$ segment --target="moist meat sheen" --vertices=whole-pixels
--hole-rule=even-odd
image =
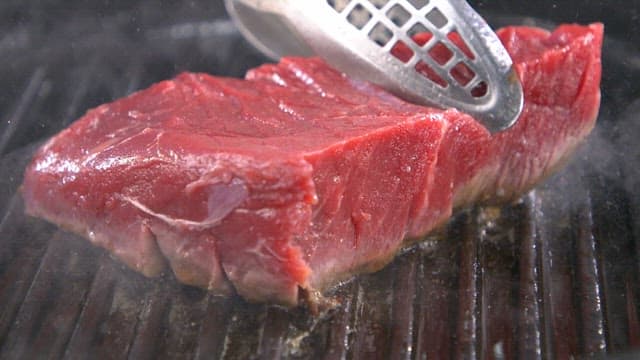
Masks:
[[[599,107],[600,93],[602,25],[563,25],[552,33],[535,28],[511,27],[497,32],[512,56],[524,88],[525,108],[515,127],[493,136],[471,117],[456,110],[441,110],[409,104],[368,83],[351,79],[315,59],[290,58],[249,71],[245,79],[223,78],[188,72],[106,105],[95,108],[42,146],[27,169],[22,190],[28,212],[82,235],[149,277],[171,268],[180,281],[221,293],[235,292],[252,301],[270,301],[292,306],[298,304],[300,289],[320,292],[354,274],[375,271],[389,262],[401,248],[448,220],[454,210],[474,202],[497,202],[513,199],[532,187],[562,163],[593,128]]]

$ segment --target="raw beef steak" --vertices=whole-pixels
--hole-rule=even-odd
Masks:
[[[478,201],[506,201],[524,193],[558,166],[591,131],[598,113],[600,92],[602,25],[564,25],[552,33],[533,28],[513,27],[498,32],[513,58],[524,87],[526,108],[514,128],[493,136],[469,116],[455,110],[441,110],[409,104],[368,83],[347,78],[317,59],[290,58],[249,71],[244,80],[188,73],[92,110],[41,147],[28,168],[22,189],[28,212],[64,227],[105,248],[133,268],[149,276],[158,275],[168,264],[180,281],[226,294],[235,291],[249,300],[297,305],[301,293],[319,292],[356,273],[375,271],[388,263],[402,247],[448,220],[454,209]]]

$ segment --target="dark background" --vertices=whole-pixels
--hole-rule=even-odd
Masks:
[[[183,71],[200,71],[236,77],[267,59],[249,46],[228,20],[221,1],[34,1],[0,1],[0,358],[64,357],[157,358],[278,358],[388,358],[392,355],[409,358],[483,357],[564,358],[574,355],[611,353],[624,354],[640,347],[640,51],[640,1],[587,1],[511,0],[470,2],[495,26],[525,24],[552,27],[554,23],[604,21],[607,33],[603,55],[603,102],[596,130],[569,165],[518,203],[502,208],[497,218],[481,206],[461,212],[434,241],[409,251],[379,273],[360,277],[335,291],[341,305],[318,319],[299,309],[287,310],[272,306],[248,304],[237,298],[223,299],[177,283],[170,274],[158,279],[145,279],[86,242],[45,222],[24,216],[18,189],[24,167],[37,143],[67,126],[90,108],[125,95]]]

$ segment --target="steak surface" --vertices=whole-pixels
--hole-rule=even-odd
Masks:
[[[221,293],[237,292],[248,300],[275,302],[292,306],[299,302],[300,289],[319,292],[357,273],[375,271],[389,262],[399,250],[446,221],[455,209],[477,202],[500,202],[514,199],[548,175],[567,158],[595,125],[600,96],[602,25],[565,25],[550,33],[536,28],[512,27],[497,32],[513,59],[524,88],[525,108],[515,127],[493,136],[471,117],[456,110],[442,110],[409,104],[364,81],[350,79],[317,59],[287,58],[249,71],[244,80],[187,73],[94,109],[42,146],[27,169],[22,189],[28,213],[43,218],[79,234],[106,249],[134,269],[153,277],[170,267],[180,281]]]

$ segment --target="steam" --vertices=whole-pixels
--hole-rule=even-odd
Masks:
[[[640,113],[640,101],[627,109],[624,115],[616,117],[611,108],[604,103],[596,126],[592,132],[579,147],[566,166],[559,171],[537,188],[539,194],[552,203],[553,207],[567,213],[572,212],[580,207],[589,206],[585,201],[606,201],[609,194],[615,190],[625,189],[630,194],[640,187],[640,136],[640,122],[636,121]],[[620,128],[624,128],[624,134],[620,136],[615,135]]]
[[[640,97],[625,110],[621,117],[619,126],[620,132],[619,146],[621,155],[621,160],[624,164],[624,187],[632,197],[635,197],[637,202],[640,203],[640,114]]]

